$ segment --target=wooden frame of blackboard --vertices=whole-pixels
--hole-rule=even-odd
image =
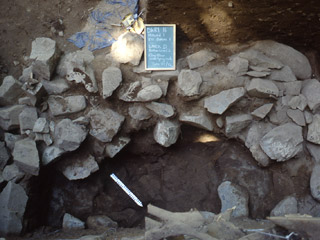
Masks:
[[[176,25],[174,24],[145,24],[145,28],[144,33],[145,31],[144,42],[144,56],[145,66],[145,70],[176,70]],[[173,35],[171,40],[170,43],[172,43],[173,48],[172,55],[172,66],[168,67],[163,66],[157,67],[149,67],[148,64],[148,50],[147,46],[148,42],[148,27],[152,28],[161,27],[172,28],[173,30]]]

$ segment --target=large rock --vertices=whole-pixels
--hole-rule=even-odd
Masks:
[[[268,103],[270,104],[266,104],[254,110],[251,114],[255,117],[261,120],[262,119],[264,119],[268,114],[271,110],[274,104],[272,103]]]
[[[289,46],[269,40],[264,40],[266,41],[259,41],[252,47],[264,53],[268,56],[276,59],[280,61],[285,65],[289,66],[295,74],[298,79],[307,79],[311,77],[312,70],[309,62],[307,58],[301,53]]]
[[[84,229],[85,227],[85,223],[79,219],[67,213],[65,213],[63,218],[63,222],[62,225],[63,229],[68,230],[73,230]]]
[[[54,117],[55,116],[61,116],[79,112],[83,110],[87,107],[86,100],[86,99],[83,95],[65,97],[65,98],[61,96],[51,95],[48,99],[48,103],[50,110]]]
[[[8,76],[4,78],[1,86],[0,87],[0,105],[11,105],[17,103],[17,100],[24,94],[22,89],[21,88],[21,83],[16,80],[13,76]]]
[[[293,96],[289,102],[288,103],[288,104],[290,107],[291,108],[295,110],[296,109],[300,109],[298,110],[304,111],[307,105],[308,100],[307,100],[305,96],[301,94],[297,95],[299,96]]]
[[[292,82],[285,82],[284,85],[284,89],[285,87],[284,93],[285,95],[289,95],[296,96],[300,94],[302,86],[302,81],[296,81]]]
[[[137,97],[137,101],[146,102],[155,100],[159,99],[162,95],[163,93],[161,88],[157,85],[149,85],[138,92]]]
[[[261,68],[272,69],[281,69],[283,66],[283,64],[279,61],[273,58],[268,57],[261,52],[253,49],[249,49],[245,51],[238,54],[239,57],[246,59],[249,61],[250,66],[263,67]]]
[[[77,180],[86,178],[92,174],[93,173],[99,170],[99,167],[93,156],[89,154],[78,153],[64,158],[60,160],[58,164],[58,168],[68,180]]]
[[[105,99],[111,96],[116,89],[118,88],[122,81],[122,74],[120,69],[115,67],[110,67],[106,69],[105,69],[102,74],[102,80],[103,90],[102,95],[103,93],[103,98]]]
[[[225,181],[220,184],[218,188],[218,193],[221,203],[221,211],[219,212],[224,212],[229,209],[235,207],[236,207],[234,211],[233,209],[232,216],[235,217],[246,217],[249,215],[249,211],[248,204],[249,196],[246,190],[238,185],[234,184],[229,181]]]
[[[56,94],[60,94],[65,92],[70,89],[70,87],[67,81],[63,78],[58,76],[51,81],[42,80],[41,82],[44,88],[49,95]]]
[[[173,116],[175,114],[175,110],[174,109],[171,105],[163,103],[153,102],[152,102],[148,104],[147,103],[146,107],[154,112],[158,115],[162,117],[168,118]]]
[[[4,130],[11,130],[19,128],[20,124],[19,119],[19,115],[23,110],[26,107],[23,105],[13,105],[15,106],[0,108],[0,127]]]
[[[0,141],[0,170],[4,168],[8,161],[10,157],[9,153],[6,147],[4,142]]]
[[[290,214],[297,214],[298,212],[298,203],[296,198],[291,196],[290,196],[288,197],[287,197],[278,203],[273,209],[270,214],[270,216],[284,216]]]
[[[228,116],[226,117],[225,126],[225,132],[227,136],[233,136],[238,133],[245,128],[249,126],[249,125],[252,121],[252,116],[249,114],[240,114],[236,115]]]
[[[28,138],[25,139],[21,140],[20,140],[15,143],[15,146],[13,152],[13,158],[17,166],[23,171],[32,175],[36,175],[36,177],[39,173],[40,165],[40,161],[37,148],[35,141]]]
[[[149,111],[149,110],[144,107],[140,105],[134,105],[129,107],[129,113],[130,117],[136,120],[141,121],[148,119],[152,117],[152,115]]]
[[[130,63],[135,66],[139,65],[144,49],[144,41],[139,34],[128,32],[123,33],[118,39],[118,41],[113,44],[111,50],[111,55],[113,59],[120,63]]]
[[[0,196],[0,235],[16,234],[16,235],[20,234],[23,227],[23,217],[28,199],[28,197],[25,192],[23,188],[19,185],[12,182],[8,182],[8,183],[1,193]]]
[[[318,201],[320,201],[320,166],[318,163],[313,169],[310,180],[310,188],[312,196]]]
[[[313,120],[311,124],[309,124],[308,129],[307,139],[308,141],[316,144],[320,144],[320,115],[318,114],[317,114],[313,116]]]
[[[302,128],[292,123],[288,123],[277,127],[273,129],[263,137],[260,141],[260,145],[263,150],[270,158],[279,162],[285,161],[295,156],[303,150],[302,141],[303,143]]]
[[[289,109],[287,112],[287,114],[293,121],[294,122],[298,125],[301,126],[306,126],[306,122],[305,119],[304,114],[303,112],[299,110],[295,110]]]
[[[200,110],[197,109],[192,111],[180,114],[179,118],[179,122],[180,121],[184,123],[210,131],[214,130],[213,129],[213,125],[212,121],[205,110],[202,109]]]
[[[228,65],[228,69],[232,71],[238,75],[244,75],[248,70],[249,65],[249,61],[246,59],[238,57],[234,57],[229,63]]]
[[[277,86],[272,82],[267,80],[265,80],[258,78],[253,78],[247,88],[248,93],[250,96],[262,98],[277,97],[279,96],[279,90]]]
[[[244,96],[246,92],[244,88],[240,87],[241,88],[235,88],[223,91],[216,95],[206,98],[204,104],[204,106],[210,113],[222,115],[231,105],[235,103],[239,100]]]
[[[285,66],[280,70],[273,70],[268,78],[268,79],[276,81],[285,82],[292,82],[297,80],[296,76],[295,76],[290,67],[286,66]]]
[[[47,119],[45,118],[38,118],[35,123],[33,127],[33,132],[36,133],[49,133],[50,129],[49,128],[49,123]]]
[[[306,82],[302,90],[302,93],[307,99],[310,110],[315,110],[319,107],[320,103],[320,97],[319,99],[320,93],[320,83],[318,80],[314,79],[313,79]]]
[[[6,132],[5,135],[5,142],[7,147],[12,151],[14,148],[15,142],[19,140],[23,139],[23,136],[19,135],[17,135]]]
[[[205,65],[206,63],[211,61],[215,59],[217,56],[217,54],[208,50],[202,50],[200,51],[188,56],[187,59],[188,64],[190,69],[194,69]]]
[[[24,109],[19,115],[20,128],[21,134],[27,133],[26,132],[27,130],[32,131],[35,123],[37,121],[38,117],[37,109],[32,107],[28,107]]]
[[[162,120],[158,122],[154,130],[154,138],[156,142],[165,147],[168,147],[175,143],[176,143],[177,140],[180,133],[180,127],[178,123],[172,121],[166,120]]]
[[[121,115],[114,111],[110,109],[106,108],[107,109],[94,109],[89,112],[88,116],[90,116],[90,124],[91,128],[90,131],[90,135],[91,135],[97,139],[102,142],[111,142],[113,138],[118,132],[125,118]]]
[[[202,83],[202,79],[200,73],[190,70],[182,70],[179,75],[178,78],[178,92],[181,96],[188,97],[192,97],[196,96],[200,94],[200,86]]]
[[[59,148],[67,152],[68,151],[72,151],[76,150],[85,139],[87,135],[88,132],[85,126],[76,124],[74,123],[69,119],[62,119],[56,126],[54,131],[54,135],[55,145]]]
[[[86,221],[86,224],[89,229],[102,230],[102,229],[104,230],[110,228],[117,228],[118,226],[117,222],[114,221],[108,217],[103,215],[97,215],[95,216],[89,216]]]
[[[65,151],[55,146],[49,146],[43,151],[42,158],[42,164],[45,165],[49,165],[47,164],[52,163],[59,159],[59,158]]]
[[[12,163],[14,164],[8,165],[6,166],[3,171],[2,174],[3,179],[8,182],[11,181],[16,183],[17,182],[21,180],[25,175],[25,173],[20,170],[16,165],[16,164]]]
[[[107,156],[111,158],[112,158],[122,150],[126,145],[130,143],[131,139],[127,137],[119,137],[115,139],[110,143],[106,144],[105,151]]]

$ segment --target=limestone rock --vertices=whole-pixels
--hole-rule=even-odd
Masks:
[[[231,105],[235,103],[239,100],[244,96],[246,92],[244,88],[240,87],[241,88],[235,88],[223,91],[216,95],[206,98],[204,104],[204,106],[210,113],[222,115]]]
[[[16,164],[12,163],[14,164],[8,165],[6,166],[3,171],[2,174],[3,179],[8,182],[11,181],[16,183],[22,179],[25,175],[25,173],[20,170],[16,165]]]
[[[114,221],[108,217],[103,215],[98,215],[94,216],[89,216],[86,221],[86,224],[89,229],[93,229],[97,230],[102,229],[104,230],[110,228],[117,228],[118,226],[117,222]]]
[[[318,80],[314,79],[310,80],[309,80],[304,86],[302,90],[302,94],[306,97],[308,101],[308,105],[310,109],[311,110],[315,110],[319,107],[320,103],[320,97],[319,99],[320,93],[320,83]]]
[[[47,164],[52,163],[59,159],[59,158],[65,151],[55,146],[49,146],[43,151],[42,158],[42,164],[45,165],[49,165]]]
[[[268,114],[271,110],[274,104],[272,103],[268,103],[270,104],[266,104],[254,110],[251,114],[255,117],[261,120],[262,119],[264,119]]]
[[[6,147],[4,142],[0,141],[0,170],[4,168],[8,161],[10,157],[9,153]]]
[[[309,62],[307,58],[301,53],[289,46],[269,40],[264,40],[266,41],[259,41],[255,44],[253,48],[258,50],[264,53],[268,56],[277,59],[285,65],[290,67],[298,79],[307,79],[311,77],[312,70]]]
[[[110,143],[106,144],[106,149],[105,147],[106,155],[111,158],[112,158],[122,150],[131,140],[130,138],[126,137],[120,137],[118,138],[113,140],[112,143]]]
[[[56,125],[54,133],[55,146],[67,152],[68,151],[72,151],[76,150],[85,139],[87,135],[88,131],[87,130],[83,125],[79,125],[74,123],[69,119],[63,119]]]
[[[45,118],[38,118],[35,123],[33,127],[33,132],[38,133],[49,133],[50,129],[49,128],[49,123],[47,119]]]
[[[11,130],[19,128],[20,124],[19,119],[19,115],[23,110],[26,107],[23,105],[13,105],[15,106],[0,108],[0,127],[4,130]]]
[[[162,117],[168,118],[173,116],[175,114],[175,110],[174,109],[171,105],[163,103],[153,102],[152,102],[148,104],[147,103],[146,107],[154,112],[158,115]]]
[[[238,133],[249,125],[252,121],[252,116],[248,114],[238,114],[240,115],[236,115],[228,116],[226,117],[225,126],[225,132],[227,136],[233,136]]]
[[[161,88],[157,85],[149,85],[138,92],[137,97],[137,101],[145,102],[152,101],[158,99],[162,96],[163,93]]]
[[[175,143],[176,143],[177,140],[180,133],[180,127],[178,123],[172,121],[166,120],[162,120],[158,122],[154,130],[154,138],[156,142],[165,147],[168,147]]]
[[[114,91],[118,88],[122,81],[122,74],[120,69],[115,67],[110,67],[106,69],[105,69],[102,74],[103,95],[104,100],[105,99],[111,96]]]
[[[159,77],[155,77],[152,75],[151,74],[151,78],[148,78],[142,77],[142,82],[141,80],[142,86],[142,88],[146,88],[148,86],[153,85],[157,85],[161,88],[163,97],[164,96],[166,96],[169,84],[169,80],[171,80],[167,78],[165,74],[164,76],[159,75]]]
[[[279,95],[279,90],[276,85],[272,82],[270,81],[257,78],[253,78],[250,83],[247,89],[249,95],[253,97],[265,98],[272,97],[278,97]]]
[[[284,216],[290,214],[297,214],[298,212],[298,203],[296,198],[291,196],[289,196],[284,199],[277,204],[272,211],[271,210],[270,216]]]
[[[55,95],[51,95],[48,99],[48,103],[50,110],[54,117],[55,116],[61,116],[65,115],[79,112],[83,110],[87,107],[86,100],[86,99],[83,95],[64,97]]]
[[[289,95],[296,96],[300,94],[302,86],[302,81],[296,81],[292,82],[285,82],[284,85],[285,91],[285,95]]]
[[[295,110],[289,109],[287,112],[287,114],[293,121],[294,122],[298,125],[301,126],[306,126],[306,123],[305,118],[303,112],[299,110]]]
[[[23,227],[23,217],[28,199],[28,197],[25,192],[23,188],[19,185],[12,182],[8,182],[8,183],[1,193],[0,196],[0,234],[3,235],[16,234],[20,234]]]
[[[311,176],[310,181],[310,188],[312,196],[318,201],[320,201],[320,165],[318,164],[314,166]]]
[[[68,83],[65,79],[58,76],[59,77],[56,77],[51,81],[42,80],[42,84],[44,88],[49,95],[56,94],[60,94],[65,92],[70,89],[70,87]]]
[[[308,111],[304,111],[304,113],[305,119],[307,124],[311,124],[313,121],[313,117],[312,113],[311,113]]]
[[[292,123],[288,123],[277,127],[273,129],[263,137],[260,141],[260,146],[264,151],[270,158],[279,162],[285,161],[295,156],[303,150],[302,141],[303,143],[302,128]]]
[[[221,201],[221,212],[225,212],[226,210],[231,208],[236,207],[234,211],[233,209],[232,216],[235,217],[246,217],[249,215],[249,211],[248,204],[249,196],[246,190],[239,186],[230,182],[231,181],[225,181],[220,184],[218,188],[218,194]]]
[[[273,70],[268,78],[268,79],[276,81],[285,82],[292,82],[297,80],[296,76],[295,76],[290,67],[286,66],[285,65],[282,69],[278,70]]]
[[[208,50],[202,50],[200,51],[188,56],[187,59],[188,64],[190,69],[194,69],[205,65],[206,63],[211,61],[215,59],[217,56],[217,54]]]
[[[27,107],[19,114],[20,130],[22,134],[26,133],[27,130],[33,130],[34,125],[38,117],[37,109],[32,107]]]
[[[14,148],[15,142],[22,139],[23,137],[20,135],[16,135],[9,133],[5,133],[5,142],[7,147],[12,151]]]
[[[179,75],[178,78],[178,93],[183,96],[186,97],[191,97],[196,96],[200,94],[200,86],[202,83],[202,79],[200,73],[190,70],[182,70]]]
[[[288,104],[290,107],[290,108],[295,110],[296,109],[300,109],[298,110],[304,111],[307,105],[307,100],[305,96],[301,94],[300,95],[292,97],[290,101],[289,100]]]
[[[62,225],[63,229],[67,230],[71,230],[84,229],[86,224],[79,219],[67,213],[65,213],[63,218],[63,222]]]
[[[27,96],[29,97],[23,97],[18,99],[19,106],[20,105],[24,105],[28,106],[35,107],[36,103],[37,103],[37,99],[36,98],[32,96]]]
[[[11,105],[17,103],[17,100],[24,94],[22,89],[21,88],[21,83],[16,80],[13,76],[8,76],[4,78],[1,86],[0,87],[0,105],[4,106],[5,105]]]
[[[110,109],[106,108],[107,109],[94,109],[89,112],[88,116],[90,116],[90,124],[91,128],[90,131],[90,135],[91,135],[96,138],[102,142],[111,142],[113,138],[118,132],[125,118],[121,115],[114,111]]]
[[[320,115],[318,114],[317,114],[313,116],[313,120],[311,124],[309,124],[308,128],[308,132],[307,139],[308,141],[316,144],[320,144]]]
[[[266,72],[254,71],[249,71],[245,74],[251,77],[258,78],[263,78],[268,76],[269,74],[270,76],[270,72]]]
[[[139,36],[139,34],[128,32],[127,32],[123,34],[118,38],[118,41],[113,44],[111,50],[111,55],[113,59],[120,63],[130,63],[135,66],[139,65],[144,49],[144,43],[143,39]]]
[[[268,57],[261,52],[253,49],[249,49],[245,51],[238,54],[239,57],[246,59],[249,61],[249,64],[257,67],[261,67],[271,69],[281,69],[283,66],[283,64],[279,61],[273,58]]]
[[[20,140],[15,143],[15,146],[13,152],[13,158],[15,162],[16,165],[23,171],[32,175],[36,175],[36,177],[39,173],[40,165],[40,161],[35,141],[27,138],[26,139]]]
[[[249,63],[250,62],[246,59],[238,57],[234,57],[229,63],[228,65],[228,69],[232,71],[238,75],[238,76],[243,75],[248,71]]]
[[[216,120],[216,123],[219,128],[222,128],[224,126],[224,122],[222,117],[218,117]]]
[[[213,129],[213,126],[212,121],[208,115],[205,110],[201,109],[201,110],[196,109],[191,111],[183,113],[179,116],[179,121],[183,122],[184,123],[210,131],[214,130]]]
[[[151,113],[144,107],[140,105],[134,105],[129,107],[129,113],[130,117],[136,120],[141,121],[148,119],[152,117]]]
[[[68,157],[66,157],[62,159],[58,162],[58,168],[68,180],[77,180],[86,178],[92,174],[93,173],[99,170],[99,167],[93,156],[89,154],[77,153],[79,154],[74,154]]]

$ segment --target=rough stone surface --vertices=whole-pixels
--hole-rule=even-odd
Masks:
[[[23,217],[28,199],[28,197],[25,192],[23,188],[19,185],[12,182],[8,182],[8,183],[1,193],[0,196],[0,235],[15,234],[20,234],[23,227]]]
[[[228,69],[232,71],[238,75],[238,76],[243,75],[248,71],[249,63],[250,62],[246,59],[238,57],[234,57],[229,63],[228,65]]]
[[[270,158],[279,162],[285,161],[295,156],[303,150],[302,141],[303,143],[302,128],[292,123],[288,123],[277,127],[273,129],[263,137],[260,141],[260,146],[264,151]]]
[[[225,126],[225,132],[227,136],[232,136],[238,133],[249,125],[252,121],[252,116],[249,114],[238,114],[240,115],[236,115],[228,116],[226,117]]]
[[[190,69],[194,69],[205,65],[207,63],[213,60],[217,57],[217,54],[208,50],[202,50],[200,51],[188,56],[187,59],[188,64]]]
[[[67,213],[65,213],[63,218],[63,222],[62,225],[63,229],[67,230],[71,230],[84,229],[85,227],[85,223],[79,219]]]
[[[120,137],[118,138],[113,140],[112,143],[110,143],[106,144],[105,152],[108,157],[112,158],[122,150],[131,140],[130,138],[126,137]]]
[[[228,90],[223,91],[216,95],[206,98],[204,104],[204,106],[210,113],[222,115],[231,105],[235,103],[239,100],[244,96],[246,92],[244,88],[240,87],[241,88],[235,88]]]
[[[289,100],[288,104],[290,107],[291,108],[295,110],[296,109],[300,109],[298,110],[304,111],[307,105],[307,100],[305,96],[301,94],[300,95],[292,97],[290,101]]]
[[[183,122],[184,123],[210,131],[214,130],[213,129],[213,126],[212,121],[208,115],[207,112],[201,109],[202,110],[194,110],[189,112],[183,113],[179,116],[179,121]]]
[[[4,168],[8,161],[10,157],[9,153],[6,147],[4,142],[0,141],[0,170]]]
[[[302,94],[306,97],[308,101],[308,105],[310,109],[311,110],[315,110],[319,107],[320,103],[320,97],[319,99],[320,93],[320,83],[318,80],[314,79],[310,80],[309,80],[304,86],[302,90]]]
[[[251,114],[255,117],[259,119],[264,119],[268,114],[271,110],[274,104],[272,103],[268,103],[270,104],[266,104],[254,110]]]
[[[36,175],[36,177],[39,173],[40,165],[40,161],[37,148],[35,141],[28,138],[22,140],[20,140],[15,143],[15,146],[13,152],[13,158],[15,162],[16,165],[23,171],[32,175]]]
[[[55,161],[59,159],[59,158],[65,151],[55,146],[49,146],[43,151],[42,158],[42,164],[44,165],[48,165],[49,163],[53,163]]]
[[[13,105],[15,106],[0,108],[0,127],[4,130],[10,130],[19,128],[20,124],[19,119],[19,115],[23,110],[26,107],[23,105]]]
[[[147,103],[146,107],[154,112],[158,115],[162,117],[168,118],[173,116],[175,114],[175,110],[174,109],[171,105],[163,103],[153,102],[152,102],[148,104]]]
[[[122,81],[122,74],[120,69],[116,67],[110,67],[106,69],[105,69],[102,74],[103,96],[104,100],[105,99],[111,96],[116,89],[118,88]]]
[[[280,61],[285,65],[289,66],[295,74],[298,79],[307,79],[311,77],[312,70],[308,59],[301,53],[291,47],[274,41],[268,40],[264,40],[266,41],[259,41],[254,45],[254,49],[256,49],[266,54],[267,56],[272,57],[279,60]]]
[[[270,69],[281,69],[283,66],[283,64],[279,61],[273,58],[268,57],[261,52],[253,49],[249,49],[245,51],[238,54],[239,57],[246,59],[249,61],[249,64],[254,66],[259,67]]]
[[[8,165],[6,166],[3,171],[2,174],[3,179],[8,182],[11,181],[15,182],[15,183],[22,179],[25,175],[25,173],[20,170],[16,165],[16,164],[12,163],[14,164]]]
[[[219,185],[218,190],[219,197],[221,201],[221,212],[225,212],[226,210],[231,208],[235,206],[236,208],[232,213],[233,218],[234,217],[246,217],[249,215],[249,211],[248,204],[249,196],[246,190],[238,185],[234,184],[229,181],[224,181],[226,182],[223,182]]]
[[[317,114],[313,116],[313,120],[311,124],[309,124],[308,129],[307,139],[308,141],[316,144],[320,144],[320,115],[318,114]]]
[[[191,97],[199,95],[200,91],[200,86],[202,83],[202,79],[200,73],[190,70],[182,70],[179,75],[178,78],[178,93],[182,96],[187,97]]]
[[[72,151],[76,150],[85,139],[87,135],[88,131],[87,131],[86,127],[74,123],[69,119],[63,119],[56,125],[54,133],[54,137],[56,146],[61,149],[65,151]]]
[[[120,63],[130,63],[135,66],[139,65],[144,49],[144,42],[142,38],[137,34],[129,32],[127,32],[123,34],[118,38],[118,41],[113,44],[111,50],[111,55],[113,59]]]
[[[131,117],[136,120],[142,121],[148,119],[152,117],[151,113],[144,107],[140,105],[134,105],[129,107],[129,113],[130,117]]]
[[[70,87],[68,83],[65,79],[58,76],[51,81],[42,80],[42,84],[44,88],[49,95],[56,94],[60,94],[65,92],[70,89]]]
[[[48,102],[51,113],[55,116],[61,116],[79,112],[85,109],[87,106],[85,97],[80,95],[78,96],[73,96],[65,97],[65,98],[61,96],[52,95],[48,97]]]
[[[12,76],[8,76],[4,78],[1,86],[0,87],[0,105],[11,105],[16,103],[19,98],[23,95],[23,91],[21,88],[21,83],[20,83]]]
[[[30,107],[35,107],[36,103],[37,103],[37,99],[33,97],[29,96],[27,97],[23,97],[18,99],[18,103],[21,105],[32,106]]]
[[[27,107],[19,114],[20,130],[22,134],[26,132],[28,130],[33,130],[34,125],[38,117],[37,109],[32,107]]]
[[[300,94],[302,86],[302,81],[295,81],[293,82],[285,82],[284,84],[285,92],[284,90],[285,95],[289,95],[296,96]]]
[[[58,166],[59,169],[68,180],[77,180],[86,178],[92,174],[93,173],[99,170],[99,167],[93,156],[89,154],[74,154],[72,155],[64,158],[59,161]]]
[[[152,101],[158,99],[162,96],[163,93],[161,88],[157,85],[149,85],[138,92],[137,97],[137,101],[145,102]]]
[[[35,123],[33,127],[33,132],[38,133],[49,133],[50,129],[49,128],[49,123],[47,119],[45,118],[38,118]]]
[[[7,147],[12,151],[14,148],[15,142],[22,139],[23,137],[20,135],[16,135],[9,133],[6,132],[5,135],[5,142]]]
[[[116,135],[120,128],[125,118],[121,115],[114,111],[106,108],[107,109],[94,109],[89,112],[88,116],[90,116],[90,124],[91,128],[90,131],[90,135],[91,135],[96,138],[102,142],[111,142],[114,136]]]
[[[298,212],[298,203],[296,198],[291,196],[289,196],[278,203],[271,212],[270,215],[271,216],[284,216],[290,214],[297,214]]]
[[[313,117],[312,113],[311,113],[308,111],[304,111],[304,113],[305,119],[307,124],[311,124],[313,121]]]
[[[176,143],[177,140],[180,133],[180,127],[178,123],[172,121],[166,120],[162,120],[158,122],[154,130],[154,138],[156,142],[165,147],[168,147],[175,143]]]
[[[314,217],[320,217],[320,203],[314,199],[311,195],[307,195],[304,197],[299,199],[298,204],[298,210],[299,214],[307,214]]]
[[[245,74],[251,77],[258,78],[263,78],[268,76],[269,74],[270,76],[270,72],[265,72],[253,71],[249,71]]]
[[[306,123],[305,118],[303,112],[299,110],[295,110],[289,109],[287,112],[287,114],[293,121],[294,122],[298,125],[301,126],[306,126]]]
[[[99,215],[95,216],[89,216],[86,221],[86,224],[89,229],[93,229],[97,230],[102,229],[104,230],[110,228],[117,228],[118,226],[117,222],[114,221],[108,217],[103,215]]]
[[[314,166],[311,176],[310,181],[310,188],[312,196],[318,201],[320,201],[320,165],[318,164]]]
[[[46,38],[42,37],[40,38],[36,38],[32,43],[32,48],[30,56],[30,59],[35,59],[37,60],[46,62],[50,60],[54,55],[56,51],[56,42],[53,40],[49,38]]]
[[[278,97],[279,95],[279,90],[276,85],[272,82],[270,81],[257,78],[253,78],[255,79],[252,79],[247,89],[249,95],[255,97],[265,98],[272,97]]]
[[[297,80],[296,76],[295,76],[290,67],[286,66],[285,65],[282,69],[278,70],[273,70],[268,78],[268,79],[276,81],[285,82],[292,82]]]

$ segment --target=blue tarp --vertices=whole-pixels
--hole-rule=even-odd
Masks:
[[[119,23],[125,16],[120,15],[120,12],[115,9],[112,12],[108,11],[100,11],[100,9],[96,9],[90,13],[89,20],[95,30],[90,32],[78,32],[71,36],[68,41],[72,43],[79,48],[83,48],[87,46],[90,51],[101,49],[112,45],[115,41],[115,40],[110,33],[108,28],[112,22],[110,22],[110,17],[116,17],[119,19]],[[138,0],[105,0],[105,4],[115,5],[119,5],[124,8],[128,8],[134,15],[138,15]]]

